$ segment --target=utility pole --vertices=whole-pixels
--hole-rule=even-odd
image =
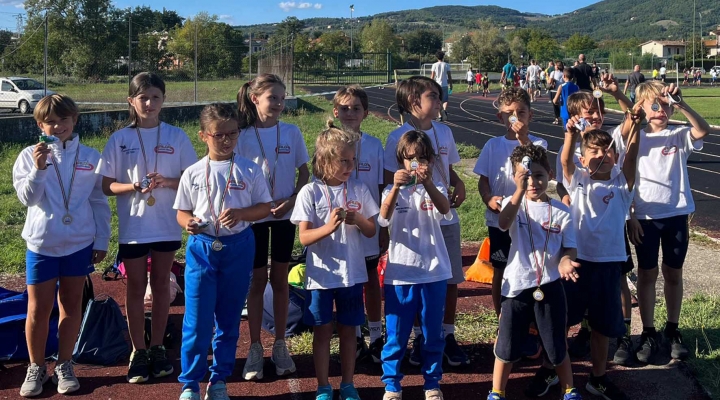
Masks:
[[[198,91],[197,87],[198,83],[198,21],[199,23],[197,16],[194,25],[195,25],[194,38],[194,102],[197,103],[198,101]]]
[[[695,25],[696,5],[696,0],[693,0],[693,39],[692,44],[693,70],[695,67]]]
[[[250,32],[249,35],[249,58],[248,56],[249,62],[248,60],[249,68],[249,75],[251,78],[252,72],[252,55],[253,47],[252,36],[252,32]]]
[[[132,60],[132,56],[131,58],[132,50],[132,31],[131,10],[129,7],[128,12],[128,67],[128,84],[130,84],[132,77],[132,66],[131,68]]]
[[[43,84],[44,88],[44,96],[47,96],[47,80],[48,58],[48,36],[49,32],[48,25],[48,13],[47,8],[45,12],[44,31],[44,80]]]
[[[350,36],[351,42],[351,53],[355,52],[354,51],[353,38],[353,19],[354,5],[350,5],[350,22],[349,20],[350,25],[351,37]]]

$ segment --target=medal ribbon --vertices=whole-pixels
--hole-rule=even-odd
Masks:
[[[328,211],[328,215],[330,215],[331,210],[332,212],[333,207],[331,199],[329,187],[328,186],[325,182],[323,187],[324,189],[324,193],[323,193],[327,199],[329,207]],[[348,199],[347,190],[347,182],[343,182],[343,187],[344,203],[343,208],[347,210],[347,197]]]
[[[73,164],[73,168],[70,182],[67,194],[66,193],[59,169],[57,165],[57,161],[52,163],[56,173],[60,187],[64,205],[67,214],[69,214],[69,207],[70,199],[72,192],[73,185],[75,177],[76,169],[80,151],[79,143],[78,145]]]
[[[139,139],[144,160],[145,167],[146,171],[146,176],[149,172],[149,169],[147,163],[146,150],[145,152],[144,144],[141,133],[140,134],[140,130],[136,125],[136,131]],[[158,124],[156,138],[155,157],[155,161],[154,168],[153,172],[157,172],[157,168],[158,154],[157,149],[159,146],[160,133],[161,127],[161,123]]]
[[[273,167],[272,175],[267,178],[268,179],[271,193],[271,198],[275,199],[274,198],[274,190],[277,164],[279,155],[279,146],[280,132],[279,121],[276,126],[277,127],[276,142],[276,154],[275,161]],[[257,128],[254,124],[253,126],[265,165],[268,169],[268,174],[270,174],[270,168],[269,163]]]
[[[445,174],[443,161],[440,152],[440,148],[438,136],[435,129],[434,125],[432,125],[432,130],[436,145],[437,151],[437,162],[433,164],[440,174],[442,180],[448,191],[450,187],[448,178]],[[409,120],[411,125],[415,130],[419,130],[412,122],[412,120]]]
[[[207,155],[206,170],[206,188],[208,204],[213,222],[216,240],[219,236],[219,231],[220,227],[218,219],[218,216],[222,211],[226,196],[229,191],[229,188],[232,181],[235,155],[233,151],[231,158],[230,166],[228,171],[228,175],[226,184],[222,194],[219,209],[217,215],[216,215],[213,202],[212,201],[210,186],[210,159]]]
[[[359,141],[358,139],[357,146],[357,150],[355,167],[356,171],[356,179],[359,179],[359,168],[361,153],[362,148],[361,146],[362,136],[362,132],[360,133],[361,137]]]
[[[524,198],[524,204],[530,242],[534,260],[535,262],[535,270],[537,278],[537,286],[540,287],[541,282],[544,272],[550,233],[552,226],[552,209],[551,200],[548,201],[548,226],[546,232],[546,237],[543,252],[542,265],[538,260],[533,238],[528,209],[527,200]],[[540,224],[542,228],[542,223],[540,223]]]

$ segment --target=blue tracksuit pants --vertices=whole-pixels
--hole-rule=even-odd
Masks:
[[[422,370],[425,381],[424,386],[425,391],[439,388],[439,382],[442,378],[442,360],[445,343],[442,326],[447,285],[446,280],[431,283],[407,285],[384,285],[387,340],[381,355],[383,371],[382,381],[386,384],[386,391],[400,392],[403,375],[400,371],[401,363],[407,348],[407,344],[417,315],[420,319],[420,323],[424,338],[424,342],[421,353],[423,361]]]
[[[215,238],[206,234],[190,235],[186,247],[185,292],[185,312],[182,331],[181,372],[178,379],[183,385],[183,390],[188,389],[199,392],[199,383],[205,376],[208,369],[207,350],[211,342],[213,350],[213,362],[211,368],[210,384],[225,380],[234,370],[241,314],[247,295],[252,276],[255,245],[254,235],[250,228],[236,234],[219,238],[224,244],[222,251],[212,251],[211,244]],[[216,332],[213,338],[213,325]]]

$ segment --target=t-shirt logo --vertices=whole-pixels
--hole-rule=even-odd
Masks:
[[[230,190],[245,190],[247,186],[245,182],[241,180],[234,180],[236,181],[231,181],[229,187]]]
[[[366,172],[371,171],[371,166],[369,162],[359,162],[358,165],[358,170],[362,172]]]
[[[160,144],[154,148],[156,154],[174,154],[174,149],[171,145],[167,144]]]
[[[78,160],[77,164],[76,165],[76,170],[85,171],[92,171],[95,169],[94,167],[89,161],[85,160]]]
[[[670,146],[666,146],[662,149],[661,153],[666,156],[674,154],[677,152],[677,147],[676,145],[672,145]]]
[[[432,201],[428,199],[425,200],[424,199],[420,205],[420,208],[424,211],[430,211],[434,209],[434,205]]]
[[[542,223],[542,228],[543,230],[548,231],[551,233],[560,233],[561,229],[560,225],[556,223],[553,223],[550,227],[549,225],[547,221]]]
[[[355,212],[360,211],[362,207],[361,203],[355,200],[352,200],[348,201],[346,206],[348,210],[355,211]]]
[[[121,152],[124,154],[133,154],[138,151],[139,151],[139,148],[127,148],[127,146],[125,145],[120,145]]]
[[[439,149],[439,154],[442,155],[448,155],[448,147],[446,146],[441,146]]]
[[[605,204],[609,204],[610,200],[614,198],[614,192],[610,192],[610,193],[602,198],[602,200]]]
[[[291,148],[289,145],[285,144],[281,144],[277,147],[276,148],[276,152],[279,154],[290,154],[291,152]]]

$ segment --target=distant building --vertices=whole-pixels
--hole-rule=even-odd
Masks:
[[[671,58],[676,55],[685,55],[686,47],[686,41],[649,41],[644,43],[640,44],[642,54],[652,54],[658,58]]]
[[[705,47],[706,51],[706,56],[709,58],[718,56],[718,51],[720,44],[720,36],[716,36],[716,38],[714,39],[703,40],[703,43]]]
[[[252,43],[251,44],[249,39],[245,39],[244,44],[248,46],[248,53],[250,50],[250,46],[252,46],[252,53],[256,53],[260,52],[264,49],[267,44],[268,40],[266,39],[252,39]]]
[[[442,45],[442,50],[448,58],[452,56],[452,49],[455,42],[455,39],[449,38],[450,39],[446,39]]]

